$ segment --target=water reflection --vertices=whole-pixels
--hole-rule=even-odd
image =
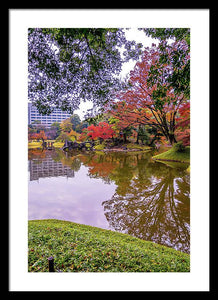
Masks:
[[[51,157],[47,157],[46,159],[42,160],[34,159],[29,161],[30,181],[37,180],[40,178],[51,177],[65,176],[70,177],[74,177],[74,170],[68,167],[63,165],[61,162],[57,162],[52,159]]]
[[[143,239],[153,241],[165,245],[187,252],[189,251],[189,194],[188,190],[189,184],[188,174],[181,177],[181,173],[172,169],[167,169],[162,177],[153,175],[145,181],[138,177],[134,178],[126,190],[125,194],[114,194],[111,199],[103,202],[106,217],[109,223],[118,231],[123,231]]]
[[[118,231],[127,233],[143,239],[152,241],[169,246],[181,251],[189,252],[190,236],[189,230],[190,218],[190,197],[189,193],[190,187],[190,176],[179,166],[168,166],[151,160],[151,153],[106,153],[69,153],[65,154],[61,151],[53,151],[44,153],[36,153],[30,152],[29,156],[30,164],[30,181],[45,176],[50,176],[54,177],[61,176],[70,177],[72,181],[72,188],[68,203],[66,200],[67,210],[74,210],[72,221],[105,228],[109,228]],[[90,200],[93,188],[98,191],[98,199],[91,199],[93,205],[100,199],[102,210],[96,209],[101,216],[91,216],[92,207],[83,198],[83,204],[89,208],[89,213],[86,212],[87,218],[80,218],[81,208],[81,200],[76,202],[74,199],[75,195],[76,181],[78,187],[77,174],[80,174],[80,186],[88,187],[89,200]],[[66,190],[63,181],[60,188]],[[75,202],[73,208],[68,204],[71,202]],[[88,186],[87,175],[89,179],[89,186]],[[94,221],[101,219],[102,224],[98,221]],[[103,185],[100,185],[99,179],[100,179]],[[92,219],[91,225],[88,219]]]

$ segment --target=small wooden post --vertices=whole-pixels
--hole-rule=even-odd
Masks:
[[[54,272],[54,259],[52,256],[48,258],[49,270],[49,272]]]

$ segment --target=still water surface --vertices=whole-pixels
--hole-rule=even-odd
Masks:
[[[64,153],[59,150],[51,151],[29,150],[29,171],[28,208],[29,220],[52,218],[71,221],[130,234],[134,236],[161,244],[189,253],[190,241],[190,177],[185,170],[188,165],[171,163],[167,165],[151,160],[152,153],[100,153]]]

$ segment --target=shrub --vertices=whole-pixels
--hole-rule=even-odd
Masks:
[[[184,152],[185,151],[185,147],[182,141],[179,141],[181,142],[176,142],[178,143],[174,144],[173,148],[174,148],[176,152]]]
[[[104,144],[101,144],[94,146],[94,149],[97,150],[102,150],[106,147],[105,146]]]

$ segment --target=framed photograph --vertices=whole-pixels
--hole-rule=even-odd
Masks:
[[[10,291],[209,291],[209,13],[209,9],[56,9],[9,9],[10,80],[9,111],[10,123],[10,175],[9,234],[10,254],[9,269]]]

